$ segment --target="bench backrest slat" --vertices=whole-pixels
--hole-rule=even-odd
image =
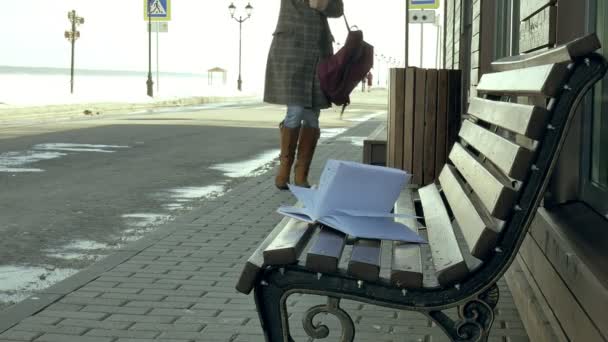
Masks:
[[[526,148],[518,145],[467,120],[464,120],[459,134],[464,140],[491,161],[508,176],[519,180],[523,180],[529,169],[531,159],[534,153]]]
[[[516,191],[503,181],[495,174],[487,168],[476,158],[457,142],[450,153],[450,158],[464,178],[479,197],[482,203],[484,204],[491,215],[500,219],[505,219],[508,215],[513,206],[516,196]]]
[[[541,137],[545,130],[548,113],[546,109],[540,107],[507,102],[494,101],[473,97],[470,101],[468,113],[485,122],[492,124],[521,135],[537,140]]]
[[[428,241],[430,245],[433,262],[440,286],[448,286],[465,278],[469,271],[461,252],[448,214],[444,203],[436,185],[433,183],[419,190],[420,198],[424,213],[425,222],[427,227]]]
[[[462,232],[472,255],[477,258],[484,259],[488,256],[496,244],[497,237],[501,227],[493,217],[491,217],[487,210],[475,194],[465,190],[465,184],[453,166],[447,165],[443,170],[439,178],[444,193],[451,206],[452,211],[460,227],[465,227]]]
[[[322,227],[319,232],[318,236],[312,244],[306,255],[306,267],[316,272],[325,273],[332,273],[337,271],[339,261],[345,246],[346,240],[346,236],[345,234],[327,227]]]
[[[572,61],[578,57],[584,56],[594,51],[598,50],[601,46],[600,42],[596,34],[593,33],[552,49],[535,52],[526,54],[503,58],[492,63],[493,70],[498,71],[503,71],[526,68],[535,66],[568,62]]]
[[[358,279],[366,281],[377,281],[379,278],[381,258],[381,240],[371,240],[361,239],[356,241],[352,249],[350,260],[348,264],[347,272],[352,276]]]
[[[390,278],[391,282],[394,286],[408,288],[421,288],[423,285],[423,273],[420,246],[416,244],[393,242]],[[402,191],[395,205],[395,214],[416,214],[411,191]],[[404,224],[415,232],[418,232],[418,223],[415,218],[403,217],[399,217],[394,221]]]
[[[483,75],[477,87],[478,93],[485,93],[501,95],[543,96],[546,97],[553,97],[557,95],[564,80],[567,74],[567,66],[563,64],[551,64],[527,68],[487,74]]]

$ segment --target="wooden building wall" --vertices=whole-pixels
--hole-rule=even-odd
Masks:
[[[602,310],[608,306],[608,272],[605,267],[608,252],[602,252],[608,244],[608,228],[599,233],[598,226],[606,225],[587,214],[583,204],[564,204],[551,208],[540,208],[516,261],[505,276],[531,341],[539,342],[568,341],[608,341],[608,316]],[[470,65],[462,72],[470,76],[468,88],[470,93],[464,92],[462,100],[466,102],[469,96],[477,96],[476,88],[478,81],[483,74],[490,72],[494,49],[496,13],[496,2],[504,0],[471,0],[470,35],[456,36],[455,23],[465,23],[466,10],[462,12],[464,1],[446,0],[446,67],[458,68],[466,56],[459,56],[456,52],[466,47],[466,38],[470,43]],[[520,0],[519,35],[518,39],[521,53],[550,48],[586,34],[586,0]],[[547,191],[547,199],[558,204],[576,199],[578,181],[580,176],[576,166],[580,159],[580,115],[579,120],[574,123],[552,182]]]

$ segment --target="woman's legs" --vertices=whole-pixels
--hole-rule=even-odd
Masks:
[[[294,160],[296,147],[298,151],[295,172],[295,184],[299,186],[304,186],[308,187],[307,177],[309,168],[319,135],[319,118],[320,110],[307,108],[295,105],[288,105],[285,118],[280,125],[281,133],[281,151],[279,172],[275,179],[275,185],[282,190],[286,189],[289,182],[291,168]]]

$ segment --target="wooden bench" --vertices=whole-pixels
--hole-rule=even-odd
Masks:
[[[386,166],[387,146],[387,128],[386,123],[383,123],[366,138],[363,143],[363,157],[362,159],[363,163],[368,164],[382,166]]]
[[[328,337],[328,327],[313,325],[313,317],[321,312],[335,315],[342,325],[342,341],[353,341],[355,334],[353,320],[340,306],[340,299],[346,299],[422,313],[435,322],[454,341],[487,341],[499,295],[497,282],[515,258],[544,192],[577,107],[587,90],[605,74],[607,65],[603,57],[593,53],[600,45],[594,34],[555,49],[500,61],[495,64],[502,71],[484,75],[478,85],[479,97],[471,98],[468,114],[459,133],[459,140],[449,154],[450,163],[443,168],[437,182],[415,191],[404,191],[395,206],[396,213],[417,213],[423,219],[402,221],[428,238],[429,246],[384,241],[352,239],[330,228],[285,219],[278,225],[247,262],[236,289],[247,294],[253,289],[258,312],[267,341],[293,341],[290,335],[286,299],[293,294],[314,294],[328,297],[327,304],[313,307],[305,313],[303,321],[305,331],[312,338]],[[444,312],[451,308],[458,308],[459,318],[454,320]],[[547,105],[536,106],[525,104],[525,96],[533,103]],[[464,239],[463,249],[457,242]],[[380,260],[392,260],[385,264]]]

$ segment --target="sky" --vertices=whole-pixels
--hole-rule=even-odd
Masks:
[[[74,9],[86,22],[78,28],[82,36],[76,43],[76,68],[111,70],[148,70],[148,48],[147,25],[144,19],[144,0],[0,0],[1,7],[0,16],[0,65],[50,67],[70,67],[70,44],[64,37],[64,31],[69,28],[68,11]],[[232,0],[172,0],[171,8],[172,14],[168,33],[159,33],[159,66],[161,71],[204,73],[210,68],[218,66],[228,70],[229,79],[235,79],[238,71],[238,42],[239,24],[230,18],[228,7]],[[346,14],[351,25],[356,25],[364,32],[365,40],[375,46],[376,53],[391,56],[400,61],[404,60],[404,38],[405,2],[401,0],[344,0]],[[278,16],[280,0],[250,0],[254,9],[251,18],[243,24],[243,50],[242,63],[244,83],[251,82],[259,84],[263,79],[267,55]],[[436,41],[434,26],[425,29],[425,67],[433,67]],[[412,65],[419,64],[419,25],[412,25],[410,45]],[[343,19],[329,19],[333,34],[338,42],[344,42],[346,35]],[[233,0],[239,16],[249,1],[245,0]],[[157,48],[153,45],[153,59]],[[157,40],[153,34],[153,44]]]

